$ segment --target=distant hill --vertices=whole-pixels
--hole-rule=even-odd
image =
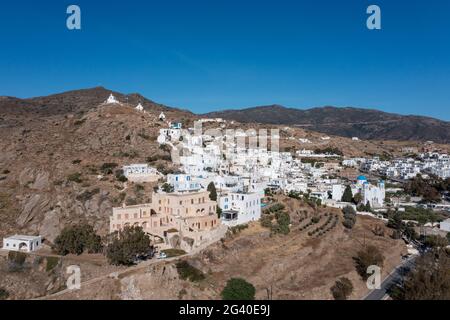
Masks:
[[[364,139],[418,141],[426,141],[430,140],[441,143],[450,143],[450,122],[440,120],[428,117],[408,115],[401,115],[383,112],[376,110],[353,108],[324,107],[305,110],[284,107],[279,105],[271,105],[238,110],[228,110],[209,113],[202,116],[213,118],[220,118],[247,123],[280,124],[303,127],[310,130],[345,137],[357,137]]]
[[[32,113],[36,116],[53,116],[69,114],[81,114],[89,111],[105,101],[111,92],[120,102],[127,103],[131,105],[136,105],[140,102],[147,111],[159,112],[176,111],[180,112],[180,116],[185,115],[192,116],[193,114],[187,111],[169,107],[159,104],[147,99],[139,94],[135,93],[125,95],[121,93],[115,92],[102,87],[97,87],[88,89],[76,90],[42,97],[38,97],[26,99],[22,99],[11,97],[0,97],[0,113],[6,113],[19,114],[23,115]]]

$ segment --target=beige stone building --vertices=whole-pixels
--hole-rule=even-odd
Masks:
[[[143,228],[161,248],[171,247],[180,248],[186,251],[190,251],[195,248],[218,239],[216,238],[223,236],[226,231],[226,227],[222,225],[216,213],[217,207],[217,202],[209,200],[209,194],[206,190],[197,192],[175,193],[162,193],[164,192],[153,193],[151,203],[141,205],[113,208],[113,214],[110,219],[110,231],[112,232],[120,230],[126,226],[139,226]]]

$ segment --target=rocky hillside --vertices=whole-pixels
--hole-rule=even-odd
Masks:
[[[153,185],[138,185],[121,182],[119,169],[124,165],[134,163],[148,163],[165,174],[178,169],[171,161],[169,152],[158,145],[156,141],[159,129],[167,127],[167,123],[158,120],[159,114],[163,111],[167,117],[167,121],[181,121],[185,127],[191,127],[197,116],[188,111],[171,108],[151,101],[137,94],[112,93],[124,104],[120,105],[103,105],[111,91],[101,87],[90,89],[73,91],[46,97],[27,99],[0,96],[0,237],[16,233],[41,234],[51,242],[64,226],[71,223],[88,222],[100,233],[104,235],[109,231],[109,218],[113,206],[149,202]],[[353,141],[347,138],[335,137],[327,141],[320,140],[323,134],[311,131],[306,128],[289,128],[278,125],[270,125],[280,129],[281,137],[280,146],[282,150],[296,151],[305,148],[311,149],[332,147],[339,148],[346,156],[358,156],[392,154],[401,149],[397,142]],[[259,128],[259,124],[230,123],[225,126],[236,129]],[[144,106],[145,112],[139,112],[134,108],[139,102]],[[312,143],[301,144],[298,138],[308,138]],[[248,116],[238,118],[244,122]],[[263,117],[256,121],[267,122]],[[269,116],[279,122],[274,114]],[[332,120],[331,114],[325,119]]]
[[[273,105],[239,110],[229,110],[211,113],[204,115],[213,118],[217,117],[244,122],[253,122],[271,124],[279,124],[297,126],[328,134],[346,137],[358,137],[362,139],[416,141],[433,141],[441,143],[450,143],[450,122],[443,121],[427,117],[415,116],[406,116],[373,110],[350,108],[325,107],[306,110],[287,108],[277,105]]]
[[[51,241],[67,223],[84,221],[94,225],[102,234],[108,231],[108,218],[114,205],[120,205],[124,202],[131,204],[148,201],[148,197],[151,192],[151,186],[142,187],[120,182],[116,176],[117,171],[123,165],[131,163],[150,163],[162,171],[174,170],[170,161],[170,155],[159,147],[156,140],[159,129],[168,125],[158,120],[159,112],[164,111],[169,120],[182,120],[187,124],[194,118],[191,113],[167,107],[148,100],[136,94],[126,96],[119,93],[113,93],[121,101],[130,103],[121,105],[101,105],[111,92],[103,88],[96,88],[87,90],[75,91],[41,98],[23,99],[4,97],[0,99],[0,169],[0,237],[17,232],[30,234],[39,233]],[[134,108],[141,101],[147,113],[138,112]]]

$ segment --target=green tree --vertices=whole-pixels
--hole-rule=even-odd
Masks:
[[[216,188],[214,182],[212,182],[208,185],[207,190],[209,192],[209,196],[210,200],[215,201],[217,201],[217,193]]]
[[[344,277],[343,277],[336,281],[334,286],[330,289],[333,296],[335,300],[347,300],[353,291],[353,286],[351,282],[348,278]]]
[[[356,270],[361,277],[366,281],[369,276],[367,270],[369,266],[375,265],[379,267],[383,267],[384,257],[378,249],[378,248],[372,245],[370,245],[361,250],[360,250],[354,258]]]
[[[135,226],[131,227],[127,226],[122,230],[114,234],[112,242],[108,245],[106,254],[110,264],[117,265],[132,265],[138,257],[147,255],[150,249],[151,242],[149,236],[143,231],[142,227]]]
[[[426,236],[425,239],[424,243],[429,247],[434,248],[445,248],[449,243],[447,239],[447,238],[437,235],[428,235],[430,236]]]
[[[389,218],[387,226],[390,228],[397,230],[401,230],[402,228],[402,220],[400,215],[396,213],[395,213]]]
[[[167,193],[171,193],[174,192],[174,188],[171,184],[167,183],[164,183],[161,188],[162,188],[163,191]]]
[[[79,225],[69,226],[65,227],[61,232],[56,238],[54,242],[54,249],[57,253],[61,255],[74,254],[79,255],[86,251],[90,253],[99,253],[102,249],[102,244],[101,237],[96,234],[92,226],[85,224]]]
[[[348,229],[352,229],[356,222],[356,216],[357,218],[356,211],[350,206],[346,206],[343,210],[343,214],[344,218],[343,225]]]
[[[355,194],[353,198],[353,203],[357,205],[359,205],[362,201],[362,196],[360,192],[359,192]]]
[[[418,258],[415,263],[415,267],[403,277],[401,281],[392,288],[390,295],[394,300],[450,300],[450,258],[447,252],[443,250],[435,250]]]
[[[341,201],[344,202],[352,202],[353,198],[353,196],[352,191],[350,186],[347,186],[343,194]]]
[[[277,223],[271,226],[271,229],[273,233],[279,233],[285,235],[289,234],[290,230],[290,223],[291,223],[289,214],[283,211],[279,211],[275,213],[275,218],[276,216]]]
[[[254,300],[255,298],[256,289],[252,284],[241,278],[231,278],[227,283],[221,294],[223,300]]]

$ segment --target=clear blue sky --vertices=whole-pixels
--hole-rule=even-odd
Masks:
[[[145,1],[79,0],[67,1],[27,0],[23,1],[2,1],[0,5],[0,95],[29,97],[100,85],[125,93],[138,92],[155,101],[200,112],[229,108],[239,108],[276,103],[291,107],[305,108],[328,105],[365,107],[406,114],[430,115],[450,121],[450,0],[372,0],[312,0],[308,1],[222,0]],[[366,7],[371,4],[380,5],[382,12],[382,31],[369,31],[366,27]],[[66,7],[77,3],[82,9],[82,31],[66,30]]]

